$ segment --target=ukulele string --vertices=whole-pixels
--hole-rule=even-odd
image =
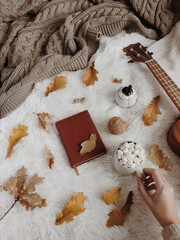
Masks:
[[[148,59],[146,58],[135,50],[131,48],[130,51],[133,52],[134,51],[137,55],[137,57],[140,57],[146,61],[150,60],[150,58]]]
[[[152,57],[150,53],[146,50],[143,49],[142,45],[139,46],[139,47],[151,60],[152,58]]]

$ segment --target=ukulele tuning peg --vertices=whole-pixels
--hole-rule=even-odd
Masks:
[[[150,52],[150,55],[153,55],[153,52]]]

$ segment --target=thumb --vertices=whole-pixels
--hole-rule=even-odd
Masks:
[[[144,186],[143,181],[142,183],[141,179],[137,178],[138,188],[139,191],[143,198],[146,202],[149,206],[150,205],[151,199],[150,195],[149,195]]]

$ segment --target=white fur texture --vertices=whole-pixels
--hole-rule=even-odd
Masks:
[[[82,81],[85,70],[74,72],[64,72],[60,74],[68,77],[68,83],[65,89],[50,93],[48,97],[44,97],[44,93],[53,77],[36,84],[30,96],[16,110],[0,121],[0,185],[16,174],[16,171],[24,165],[27,169],[30,176],[36,173],[45,179],[43,184],[37,186],[37,192],[47,200],[47,207],[28,212],[18,203],[0,223],[0,240],[122,240],[162,240],[160,226],[146,206],[137,189],[136,176],[121,176],[112,166],[112,153],[116,146],[123,141],[134,141],[142,145],[146,152],[147,156],[153,144],[158,144],[170,161],[172,172],[165,173],[167,180],[175,187],[177,207],[180,215],[180,160],[169,148],[166,140],[167,132],[178,116],[178,112],[144,63],[126,63],[131,59],[123,54],[122,48],[132,43],[140,42],[144,45],[150,46],[149,50],[154,52],[154,57],[176,83],[180,86],[180,22],[167,37],[157,42],[147,39],[136,33],[129,34],[122,32],[113,38],[102,37],[99,48],[90,61],[90,63],[95,60],[95,66],[99,73],[99,81],[93,86],[86,87]],[[60,140],[55,126],[50,127],[50,134],[38,127],[37,116],[32,113],[47,112],[55,116],[55,121],[59,120],[77,113],[86,109],[89,111],[100,134],[107,148],[107,154],[78,167],[80,173],[78,177],[70,166],[65,152]],[[68,202],[72,195],[76,196],[76,192],[83,192],[87,199],[85,203],[86,211],[75,218],[73,222],[57,226],[54,223],[56,216]],[[116,92],[122,84],[112,83],[112,77],[122,78],[125,85],[132,84],[138,95],[137,103],[132,108],[122,109],[114,102]],[[133,203],[130,213],[123,226],[106,227],[109,212],[124,203],[130,190],[134,192]],[[162,114],[158,116],[158,122],[148,127],[142,122],[141,117],[150,101],[157,95],[161,95],[160,107]],[[27,125],[29,134],[15,148],[14,152],[10,158],[5,159],[8,146],[8,139],[12,132],[13,127],[18,127],[19,123]],[[118,136],[109,133],[107,127],[108,120],[115,115],[121,117],[128,122],[128,131]],[[108,206],[104,203],[101,197],[105,192],[118,186],[122,187],[120,198],[117,206],[112,204]],[[4,214],[13,202],[13,197],[3,190],[0,194],[0,217]],[[50,170],[44,155],[43,149],[46,144],[55,157],[54,170]],[[72,104],[72,99],[86,96],[85,103]],[[146,157],[145,165],[149,167],[156,167]]]

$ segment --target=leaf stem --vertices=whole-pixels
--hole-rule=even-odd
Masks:
[[[12,205],[8,210],[0,219],[0,221],[5,217],[14,206],[15,205],[18,200],[19,202],[19,198],[17,198]]]
[[[71,213],[70,211],[64,215],[60,218],[57,220],[57,218],[55,223],[57,223],[62,219],[64,218]]]

